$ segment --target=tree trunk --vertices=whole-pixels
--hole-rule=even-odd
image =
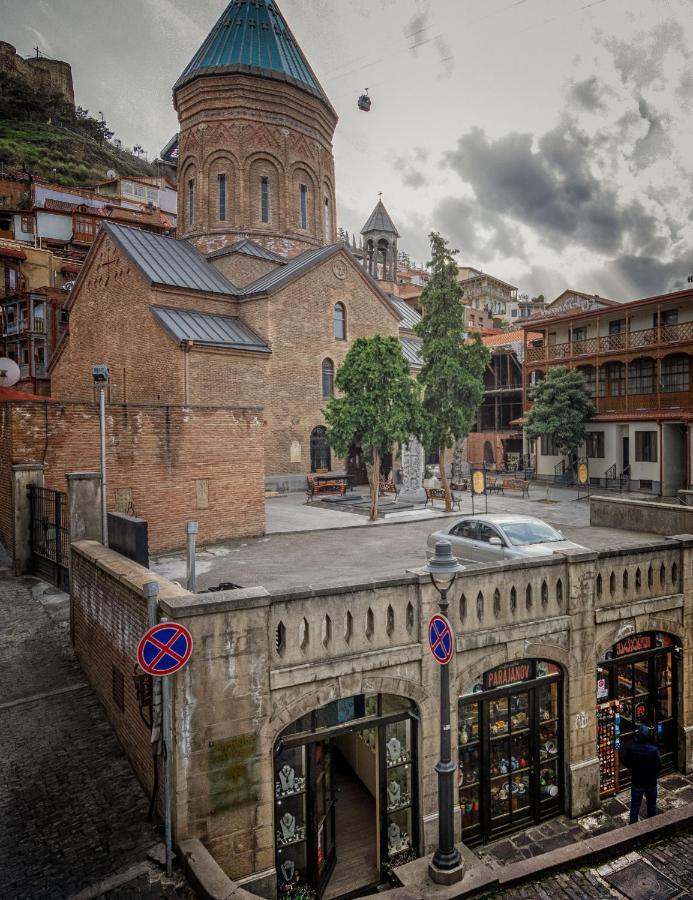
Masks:
[[[373,458],[371,473],[371,479],[370,492],[371,496],[370,517],[371,522],[378,520],[378,502],[379,492],[380,470],[380,451],[373,448],[372,454]]]
[[[452,512],[452,495],[445,468],[445,454],[446,448],[444,445],[440,447],[439,454],[439,466],[440,476],[445,494],[446,512]]]

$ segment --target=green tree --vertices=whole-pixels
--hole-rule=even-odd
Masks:
[[[394,444],[404,442],[419,431],[420,406],[418,386],[411,376],[407,362],[403,355],[398,338],[376,335],[369,338],[359,338],[354,341],[336,375],[335,384],[342,395],[331,399],[325,412],[328,428],[327,437],[330,444],[339,456],[346,457],[352,444],[360,445],[370,455],[372,464],[370,492],[370,520],[376,520],[382,454],[391,450]]]
[[[568,456],[575,455],[578,447],[585,439],[586,423],[596,412],[585,381],[581,373],[577,370],[558,367],[550,370],[547,377],[529,389],[529,398],[534,402],[528,414],[524,432],[531,439],[537,439],[544,435],[550,435],[559,453]]]
[[[490,351],[482,344],[478,332],[471,341],[465,339],[464,308],[461,302],[463,291],[457,280],[457,262],[445,239],[439,233],[431,233],[429,237],[431,245],[431,276],[421,296],[422,317],[415,330],[422,339],[421,355],[423,363],[418,379],[423,388],[423,415],[422,430],[425,445],[438,449],[440,470],[445,496],[447,512],[452,509],[452,496],[445,468],[446,450],[468,434],[484,393],[483,377],[490,360]]]

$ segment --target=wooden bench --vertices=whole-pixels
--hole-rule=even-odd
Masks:
[[[529,489],[530,481],[517,478],[510,478],[512,479],[507,479],[503,482],[502,487],[503,495],[507,491],[521,492],[524,497],[529,497]]]
[[[393,480],[386,481],[382,478],[379,483],[379,494],[384,495],[389,493],[394,494],[397,499],[399,493],[399,489],[396,485]]]
[[[432,488],[424,487],[426,498],[425,508],[430,502],[432,506],[437,499],[445,502],[445,491],[441,488]],[[451,492],[452,496],[452,506],[453,510],[460,511],[460,497]]]
[[[318,480],[308,477],[306,495],[308,504],[312,501],[314,497],[322,495],[335,495],[344,496],[348,487],[348,482],[346,479]]]
[[[501,493],[503,485],[496,476],[486,476],[486,493]]]

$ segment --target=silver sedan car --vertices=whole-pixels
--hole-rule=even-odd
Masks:
[[[588,549],[567,539],[561,533],[542,520],[529,516],[496,514],[490,515],[467,516],[455,521],[448,527],[430,534],[427,542],[431,554],[439,540],[451,541],[453,555],[460,559],[482,562],[499,561],[503,559],[524,558],[533,558],[550,555],[554,552],[573,549],[581,550]]]

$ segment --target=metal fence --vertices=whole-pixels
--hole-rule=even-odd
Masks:
[[[69,590],[69,552],[70,546],[67,507],[67,497],[65,493],[41,487],[29,485],[30,511],[30,533],[32,557],[32,567],[34,574],[52,582],[63,590]]]

